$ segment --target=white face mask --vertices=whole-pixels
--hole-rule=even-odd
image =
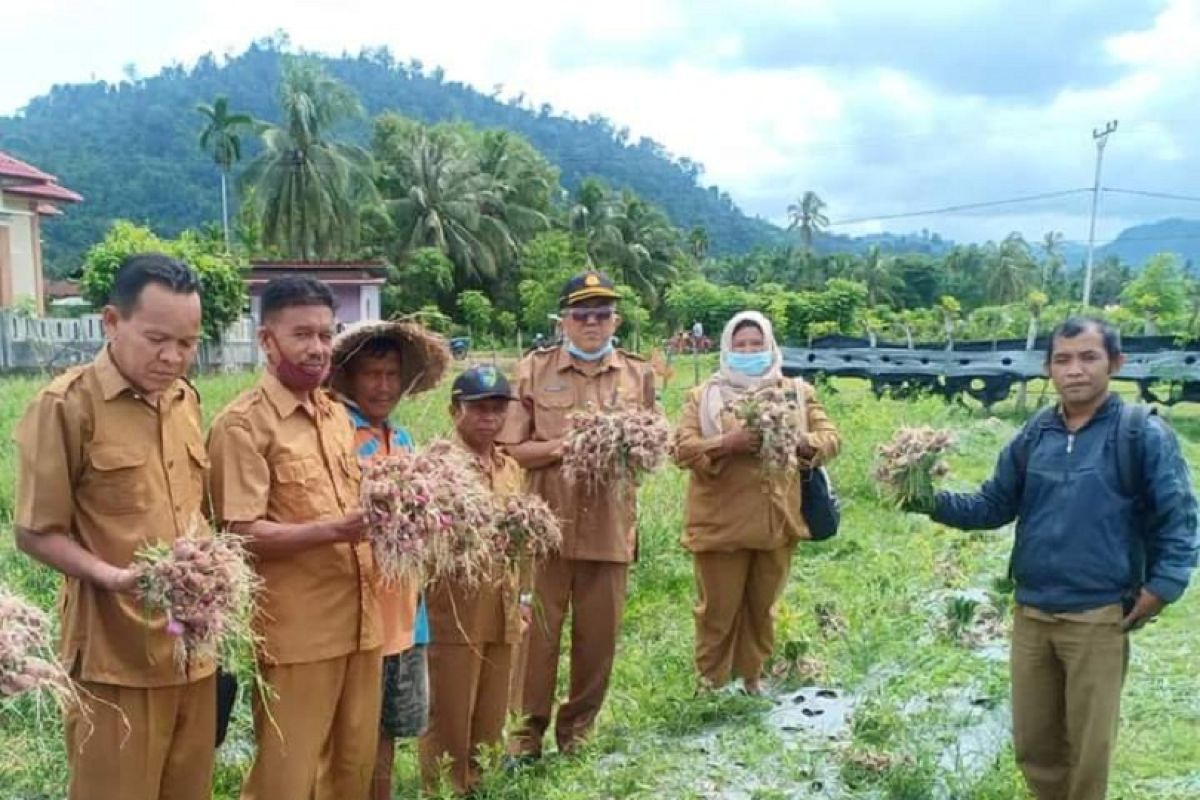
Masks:
[[[614,347],[613,341],[611,338],[598,350],[590,353],[579,348],[573,342],[568,339],[566,349],[572,356],[584,361],[592,362],[600,360],[613,351]]]
[[[769,349],[757,352],[730,352],[725,355],[726,364],[732,369],[744,375],[751,377],[759,377],[765,374],[770,368],[773,361],[773,354]]]

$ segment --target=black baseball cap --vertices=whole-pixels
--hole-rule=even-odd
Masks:
[[[567,307],[586,300],[598,298],[618,300],[620,296],[615,290],[613,281],[603,273],[594,270],[590,270],[574,276],[565,283],[560,293],[559,303],[560,307]]]
[[[501,371],[491,365],[478,365],[467,369],[456,378],[452,386],[451,399],[459,401],[472,401],[493,398],[516,399],[512,394],[509,383]]]

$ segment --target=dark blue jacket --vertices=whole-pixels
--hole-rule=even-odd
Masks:
[[[1189,471],[1172,430],[1154,415],[1146,421],[1143,451],[1144,490],[1140,500],[1121,493],[1116,456],[1116,426],[1123,401],[1113,394],[1086,425],[1071,435],[1059,414],[1046,415],[1033,439],[1023,481],[1015,449],[1023,446],[1020,434],[1001,452],[994,475],[975,493],[938,492],[933,520],[961,529],[993,529],[1017,520],[1013,564],[1017,601],[1052,613],[1082,611],[1126,600],[1142,585],[1167,603],[1181,596],[1197,563],[1197,503],[1191,487]]]

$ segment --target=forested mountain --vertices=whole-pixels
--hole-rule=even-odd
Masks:
[[[1099,249],[1103,256],[1115,256],[1124,262],[1139,265],[1159,252],[1175,252],[1193,270],[1200,266],[1200,220],[1172,218],[1124,229],[1117,238]]]
[[[61,86],[32,101],[16,117],[0,117],[0,148],[55,174],[87,200],[46,227],[48,262],[59,273],[77,269],[83,250],[103,237],[112,219],[123,218],[149,222],[166,235],[220,220],[219,174],[212,162],[196,145],[202,121],[194,107],[219,95],[228,95],[230,106],[269,122],[278,122],[278,82],[286,40],[280,37],[255,43],[245,53],[222,61],[209,54],[190,69],[172,65],[151,78]],[[746,217],[718,187],[700,187],[701,166],[685,158],[675,158],[652,139],[630,140],[628,131],[597,115],[583,121],[558,114],[548,105],[533,109],[518,97],[505,103],[461,83],[445,81],[442,69],[427,69],[419,62],[400,63],[384,47],[354,56],[319,57],[328,72],[354,89],[371,117],[389,109],[426,122],[461,119],[481,128],[502,127],[521,133],[560,170],[562,185],[572,192],[586,176],[598,176],[614,188],[627,188],[664,209],[678,228],[704,227],[714,254],[746,251],[757,245],[771,245],[783,238],[780,229],[762,220]],[[369,119],[344,132],[364,144],[369,136]],[[248,157],[256,152],[257,142],[248,142]]]

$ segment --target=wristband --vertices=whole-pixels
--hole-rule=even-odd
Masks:
[[[531,606],[533,601],[533,597],[532,593],[525,592],[520,594],[519,599],[520,605],[525,606]]]

